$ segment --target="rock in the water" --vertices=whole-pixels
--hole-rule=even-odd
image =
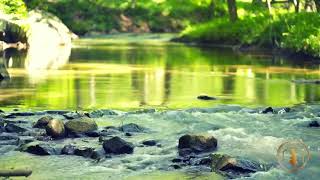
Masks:
[[[53,120],[50,120],[46,127],[46,131],[47,135],[48,135],[54,138],[60,138],[65,136],[65,130],[63,121],[55,119],[51,119]]]
[[[49,121],[53,119],[51,116],[46,116],[42,117],[37,121],[33,127],[34,128],[45,128],[49,122]]]
[[[102,134],[98,131],[89,131],[91,132],[86,132],[85,135],[89,137],[98,137]]]
[[[124,140],[118,137],[114,137],[108,140],[105,140],[103,143],[103,147],[106,153],[121,154],[129,154],[133,153],[134,147],[131,143],[127,142]]]
[[[70,145],[66,145],[62,148],[61,153],[61,154],[68,155],[74,155],[74,153],[76,148],[77,147],[72,145],[68,144]]]
[[[179,145],[178,143],[179,153],[181,155],[185,155],[184,152],[189,152],[198,153],[207,152],[211,151],[216,150],[217,146],[217,139],[212,136],[208,137],[203,136],[199,135],[188,135],[188,134],[179,138]]]
[[[27,131],[29,130],[16,124],[10,123],[9,123],[5,126],[5,130],[8,132],[13,133],[22,133]]]
[[[128,114],[139,114],[150,113],[154,113],[157,111],[154,109],[143,109],[139,110],[126,113]]]
[[[212,171],[217,172],[222,172],[231,178],[235,178],[243,176],[247,176],[251,173],[253,173],[259,171],[265,171],[271,168],[271,166],[269,165],[261,164],[257,162],[245,159],[239,158],[230,157],[230,156],[222,154],[212,154],[211,157],[211,167]]]
[[[274,113],[274,111],[272,107],[268,107],[262,111],[260,112],[264,114],[270,113]]]
[[[62,115],[67,119],[69,120],[73,119],[77,119],[85,116],[83,115],[85,114],[83,114],[76,112],[69,112],[65,114]]]
[[[158,143],[154,140],[145,140],[147,141],[143,141],[142,144],[148,146],[154,146]]]
[[[37,155],[53,155],[57,154],[57,152],[54,148],[47,144],[42,144],[38,142],[33,142],[23,145],[21,149],[26,152]]]
[[[72,120],[65,123],[65,127],[68,133],[75,134],[80,133],[84,133],[92,131],[97,130],[98,127],[95,121],[91,119],[87,118],[82,118],[78,120]]]
[[[89,117],[92,118],[97,118],[101,117],[105,115],[119,115],[119,113],[115,111],[106,109],[101,109],[103,110],[96,110],[89,113],[88,114]]]
[[[128,123],[130,124],[126,124],[120,127],[119,126],[119,130],[124,132],[127,133],[127,132],[132,133],[138,133],[145,132],[146,130],[146,128],[145,128],[133,123]]]
[[[313,122],[312,120],[309,124],[309,127],[320,127],[320,125],[318,121],[314,120]]]
[[[49,110],[47,111],[46,112],[46,113],[51,114],[55,114],[62,115],[70,112],[71,111],[63,110]]]
[[[66,155],[74,155],[81,156],[85,157],[99,160],[100,159],[103,157],[103,153],[101,151],[97,151],[90,147],[78,147],[68,144],[70,145],[65,145],[61,151],[61,154]]]
[[[217,98],[205,95],[199,95],[197,98],[197,99],[202,100],[216,100]]]
[[[91,157],[94,151],[94,148],[86,147],[77,147],[74,152],[75,155],[80,156],[87,157],[85,158]]]
[[[33,116],[36,114],[32,112],[13,112],[15,113],[11,113],[10,115],[15,116]]]

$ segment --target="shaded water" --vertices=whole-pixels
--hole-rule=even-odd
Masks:
[[[253,56],[238,55],[227,49],[217,49],[210,47],[202,48],[166,42],[170,35],[154,35],[136,36],[131,34],[120,36],[110,36],[106,38],[90,39],[81,39],[75,42],[69,59],[68,49],[58,53],[37,52],[30,55],[26,53],[19,56],[15,55],[11,58],[10,54],[1,60],[6,64],[7,70],[11,78],[0,83],[0,107],[12,107],[46,109],[92,109],[99,108],[130,109],[148,107],[166,108],[209,107],[218,104],[240,104],[248,106],[266,105],[277,106],[284,106],[308,102],[318,102],[320,98],[320,86],[309,84],[295,84],[290,81],[297,79],[320,79],[319,65],[314,65],[310,63],[302,63],[303,59],[295,61],[272,57],[267,55]],[[210,102],[200,101],[196,97],[201,94],[208,94],[219,98],[219,100]]]

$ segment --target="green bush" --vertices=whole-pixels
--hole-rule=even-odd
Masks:
[[[300,13],[291,13],[281,14],[272,18],[269,16],[263,13],[257,16],[248,15],[243,17],[237,21],[233,23],[226,18],[213,19],[211,22],[196,24],[185,29],[181,34],[181,39],[188,41],[205,42],[226,44],[235,45],[257,45],[267,47],[275,47],[282,48],[301,53],[303,53],[317,57],[320,57],[320,13],[311,13],[304,12]]]
[[[21,18],[26,16],[27,14],[27,10],[23,0],[0,0],[0,11],[1,11],[6,14],[10,14],[12,16],[16,18]]]

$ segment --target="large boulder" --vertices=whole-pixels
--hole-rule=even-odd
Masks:
[[[133,144],[130,143],[118,137],[113,137],[113,138],[106,140],[103,143],[103,147],[106,153],[119,154],[129,154],[133,153],[134,148]]]
[[[54,138],[60,138],[65,136],[65,129],[64,124],[62,120],[61,120],[54,119],[50,120],[46,127],[46,131],[47,135],[48,135]]]
[[[51,116],[43,116],[45,117],[41,117],[34,125],[33,128],[45,128],[49,122],[49,121],[53,119]]]
[[[83,118],[76,120],[72,120],[65,123],[65,127],[68,133],[71,134],[79,134],[88,132],[92,131],[97,130],[98,127],[95,121],[91,119],[87,118]]]
[[[183,156],[185,155],[185,152],[192,153],[196,153],[209,152],[217,149],[217,140],[215,137],[211,136],[207,137],[199,135],[191,135],[187,134],[179,138],[179,145],[178,143],[179,154]]]

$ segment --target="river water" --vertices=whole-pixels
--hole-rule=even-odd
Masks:
[[[168,165],[177,155],[177,141],[180,136],[187,133],[214,135],[218,140],[218,152],[236,156],[247,157],[263,163],[277,163],[276,154],[277,148],[284,142],[291,140],[303,140],[310,152],[311,159],[303,170],[293,173],[288,173],[277,166],[266,172],[254,173],[249,179],[320,179],[320,152],[319,129],[306,127],[309,121],[319,119],[320,111],[320,86],[315,84],[296,84],[291,80],[304,79],[320,79],[319,65],[307,61],[287,59],[261,54],[242,55],[234,53],[228,49],[218,49],[211,47],[199,47],[166,42],[172,35],[137,35],[127,34],[120,36],[110,36],[102,38],[80,39],[75,42],[70,53],[66,50],[52,55],[39,51],[37,55],[9,53],[1,59],[10,78],[0,82],[0,108],[11,112],[13,107],[23,110],[68,109],[73,110],[114,109],[129,111],[144,108],[156,108],[158,113],[126,114],[116,116],[106,116],[96,119],[100,127],[111,125],[117,126],[132,122],[151,129],[152,133],[140,134],[126,140],[138,145],[142,140],[155,139],[161,143],[162,147],[137,147],[133,155],[114,157],[97,163],[81,157],[63,156],[38,157],[29,154],[12,151],[0,156],[0,167],[29,167],[35,171],[29,179],[178,179],[220,179],[217,175],[208,172],[192,173],[186,168],[176,171],[167,171]],[[265,106],[282,107],[294,107],[292,112],[283,114],[261,114],[256,112]],[[206,94],[219,98],[214,101],[202,101],[195,98],[201,94]],[[41,116],[33,116],[30,120],[35,121]]]

